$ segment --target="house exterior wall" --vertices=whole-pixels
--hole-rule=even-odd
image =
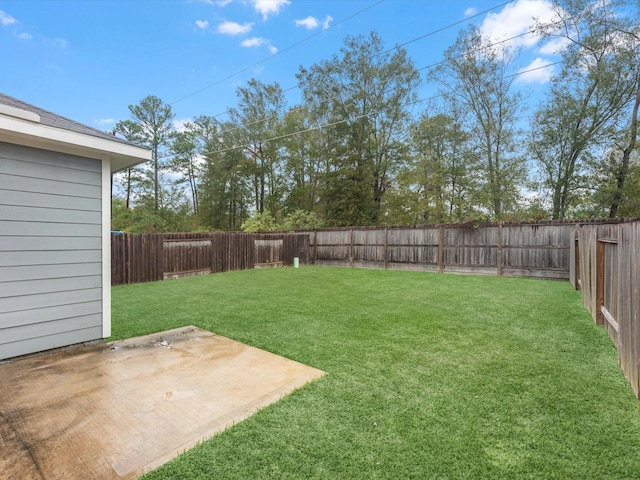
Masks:
[[[104,161],[0,142],[0,359],[102,338],[109,329],[108,295],[104,296],[104,231],[108,231],[108,225],[103,225],[109,214],[102,211],[108,194],[102,195],[106,185]]]

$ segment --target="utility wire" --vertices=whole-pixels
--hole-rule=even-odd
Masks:
[[[427,69],[431,69],[466,55],[471,52],[477,52],[489,49],[535,32],[533,29],[527,31],[508,38],[502,39],[489,44],[482,45],[474,49],[467,51],[455,56],[448,57],[438,62],[421,67],[416,69],[416,73]],[[225,129],[222,129],[220,133],[225,133],[231,131],[238,130],[270,119],[273,115],[263,117],[243,125],[232,125]],[[292,109],[286,113],[291,113],[306,108],[306,104]],[[540,67],[543,68],[560,63],[560,61]],[[392,80],[400,76],[400,75],[389,77],[388,80]],[[298,88],[297,86],[288,88],[287,90]],[[503,78],[510,78],[508,76]]]
[[[407,45],[423,39],[459,25],[484,14],[513,2],[515,0],[510,0],[468,17],[446,25],[386,50],[376,55],[381,55],[401,48]],[[483,49],[509,41],[534,32],[533,29],[523,33],[494,43],[495,44],[485,45],[474,51]],[[232,126],[227,129],[220,133],[225,133],[229,131],[235,130],[255,124],[269,119],[272,116],[267,116],[253,121],[245,125],[239,126]],[[440,62],[416,69],[416,71],[420,71],[437,66],[459,56],[455,56]],[[284,93],[299,88],[296,84],[281,91]],[[306,107],[303,105],[288,111],[288,113],[295,112]],[[213,119],[223,115],[228,114],[228,110],[212,116]],[[378,4],[373,4],[370,8]],[[392,77],[388,80],[391,80],[395,77]]]
[[[312,39],[333,28],[377,6],[386,0],[379,0],[379,1],[335,23],[323,30],[303,39],[302,40],[287,47],[273,55],[267,57],[224,78],[176,100],[169,103],[172,105],[199,93],[232,78],[237,75],[265,62],[276,56],[286,52],[307,41]],[[397,50],[405,46],[459,25],[497,9],[505,6],[515,0],[509,0],[458,21],[454,22],[390,48],[378,55],[387,53],[393,50]],[[293,86],[283,90],[284,93],[298,88],[298,86]],[[227,114],[226,110],[212,116],[214,118]]]
[[[380,54],[388,53],[393,50],[397,50],[405,46],[436,34],[458,25],[465,23],[474,18],[481,16],[494,10],[505,6],[510,3],[513,3],[514,0],[510,0],[500,4],[492,7],[483,11],[467,17],[463,19],[447,25],[433,31],[427,33],[415,38],[390,48]]]
[[[355,117],[339,120],[325,124],[277,136],[272,137],[262,140],[262,143],[266,143],[314,131],[320,131],[323,129],[363,118],[381,113],[382,109],[376,111],[362,114]],[[503,77],[503,78],[510,78],[535,71],[562,63],[561,61],[556,61],[529,69],[520,71]],[[246,145],[235,145],[235,146],[213,151],[203,152],[199,155],[210,155],[223,153],[234,150],[246,148]],[[438,98],[443,96],[443,94],[437,94],[432,96],[414,101],[407,104],[406,106],[410,106],[414,105]]]
[[[196,95],[212,87],[220,84],[265,62],[290,50],[320,35],[327,31],[332,29],[377,6],[386,0],[378,0],[378,1],[337,22],[334,23],[326,28],[299,41],[283,49],[272,55],[241,69],[236,72],[210,84],[198,90],[171,102],[170,105],[173,105],[179,102]]]

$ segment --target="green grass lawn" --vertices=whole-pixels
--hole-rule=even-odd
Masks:
[[[142,335],[191,324],[327,371],[327,375],[148,474],[144,479],[296,479],[405,478],[428,479],[521,479],[525,478],[640,479],[640,405],[617,366],[617,352],[602,328],[594,325],[569,282],[322,267],[296,269],[253,270],[113,288],[113,339]]]

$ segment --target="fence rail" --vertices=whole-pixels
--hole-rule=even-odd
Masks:
[[[582,226],[575,230],[574,252],[572,256],[571,281],[574,287],[581,290],[583,303],[592,315],[595,323],[603,325],[617,349],[620,367],[637,397],[640,398],[640,220],[612,225]]]
[[[247,269],[259,267],[286,266],[293,265],[293,257],[298,257],[301,265],[307,264],[309,235],[301,234],[256,234],[234,233],[177,233],[155,234],[131,234],[111,233],[111,285],[119,285],[155,281],[188,276]]]

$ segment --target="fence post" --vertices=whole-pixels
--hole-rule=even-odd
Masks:
[[[388,268],[388,251],[387,253],[388,247],[388,227],[385,227],[385,231],[384,250],[384,269],[387,270]]]
[[[314,250],[313,265],[316,265],[317,263],[317,253],[318,249],[317,238],[317,230],[314,230]]]
[[[604,325],[604,319],[601,308],[604,304],[604,265],[605,261],[604,246],[604,242],[600,241],[598,230],[596,226],[596,296],[595,314],[596,324],[600,325]]]
[[[443,261],[443,244],[444,238],[443,233],[443,229],[442,225],[439,226],[438,249],[438,271],[439,273],[443,273],[444,268]]]
[[[498,247],[497,256],[497,262],[498,276],[503,276],[503,240],[502,236],[503,232],[503,222],[499,222],[498,227],[498,242],[497,249]]]
[[[578,233],[578,226],[576,226],[571,239],[571,244],[573,252],[573,255],[570,256],[570,279],[575,290],[580,290],[580,247]]]
[[[352,228],[350,231],[350,242],[349,255],[349,259],[350,267],[354,266],[353,252],[354,242],[354,231]]]

